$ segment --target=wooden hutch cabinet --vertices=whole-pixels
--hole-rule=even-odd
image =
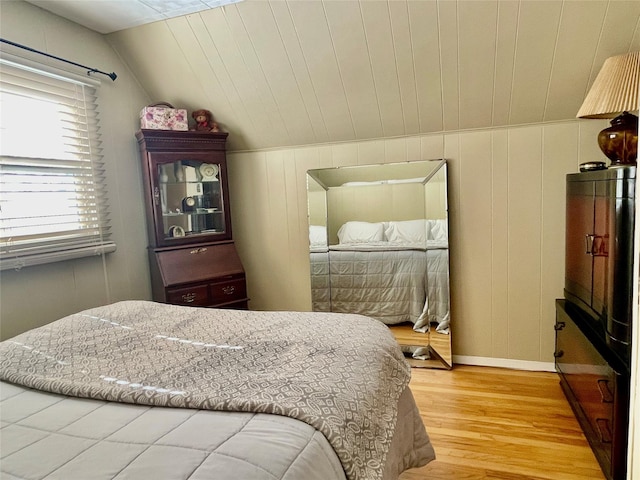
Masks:
[[[230,217],[225,148],[227,133],[154,130],[143,129],[136,134],[142,158],[148,233],[150,245],[148,249],[154,301],[182,305],[244,309],[249,308],[244,269],[233,243]]]

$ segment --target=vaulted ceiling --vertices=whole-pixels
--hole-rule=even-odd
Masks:
[[[636,0],[341,0],[246,0],[239,3],[123,30],[106,36],[153,99],[189,109],[208,108],[225,131],[230,131],[229,144],[232,150],[252,149],[356,140],[573,119],[606,57],[640,49],[640,2]]]

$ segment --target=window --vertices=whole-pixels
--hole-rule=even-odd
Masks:
[[[5,58],[0,58],[0,270],[65,260],[115,251],[115,244],[109,239],[110,231],[100,141],[97,102],[97,81],[75,79],[67,74],[57,73],[50,69],[43,70]]]

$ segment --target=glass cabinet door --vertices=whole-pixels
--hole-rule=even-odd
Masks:
[[[221,165],[217,163],[209,163],[198,160],[185,159],[172,162],[157,164],[158,189],[154,194],[156,198],[156,207],[161,207],[162,229],[165,241],[193,236],[218,234],[222,235],[226,234],[225,209],[221,176]]]

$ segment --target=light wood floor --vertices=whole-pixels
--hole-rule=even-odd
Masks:
[[[601,480],[605,479],[560,387],[557,374],[546,372],[531,372],[485,367],[476,367],[456,365],[452,371],[412,368],[411,388],[436,452],[437,459],[423,468],[410,470],[401,475],[400,480],[471,480],[475,479],[528,480]]]

